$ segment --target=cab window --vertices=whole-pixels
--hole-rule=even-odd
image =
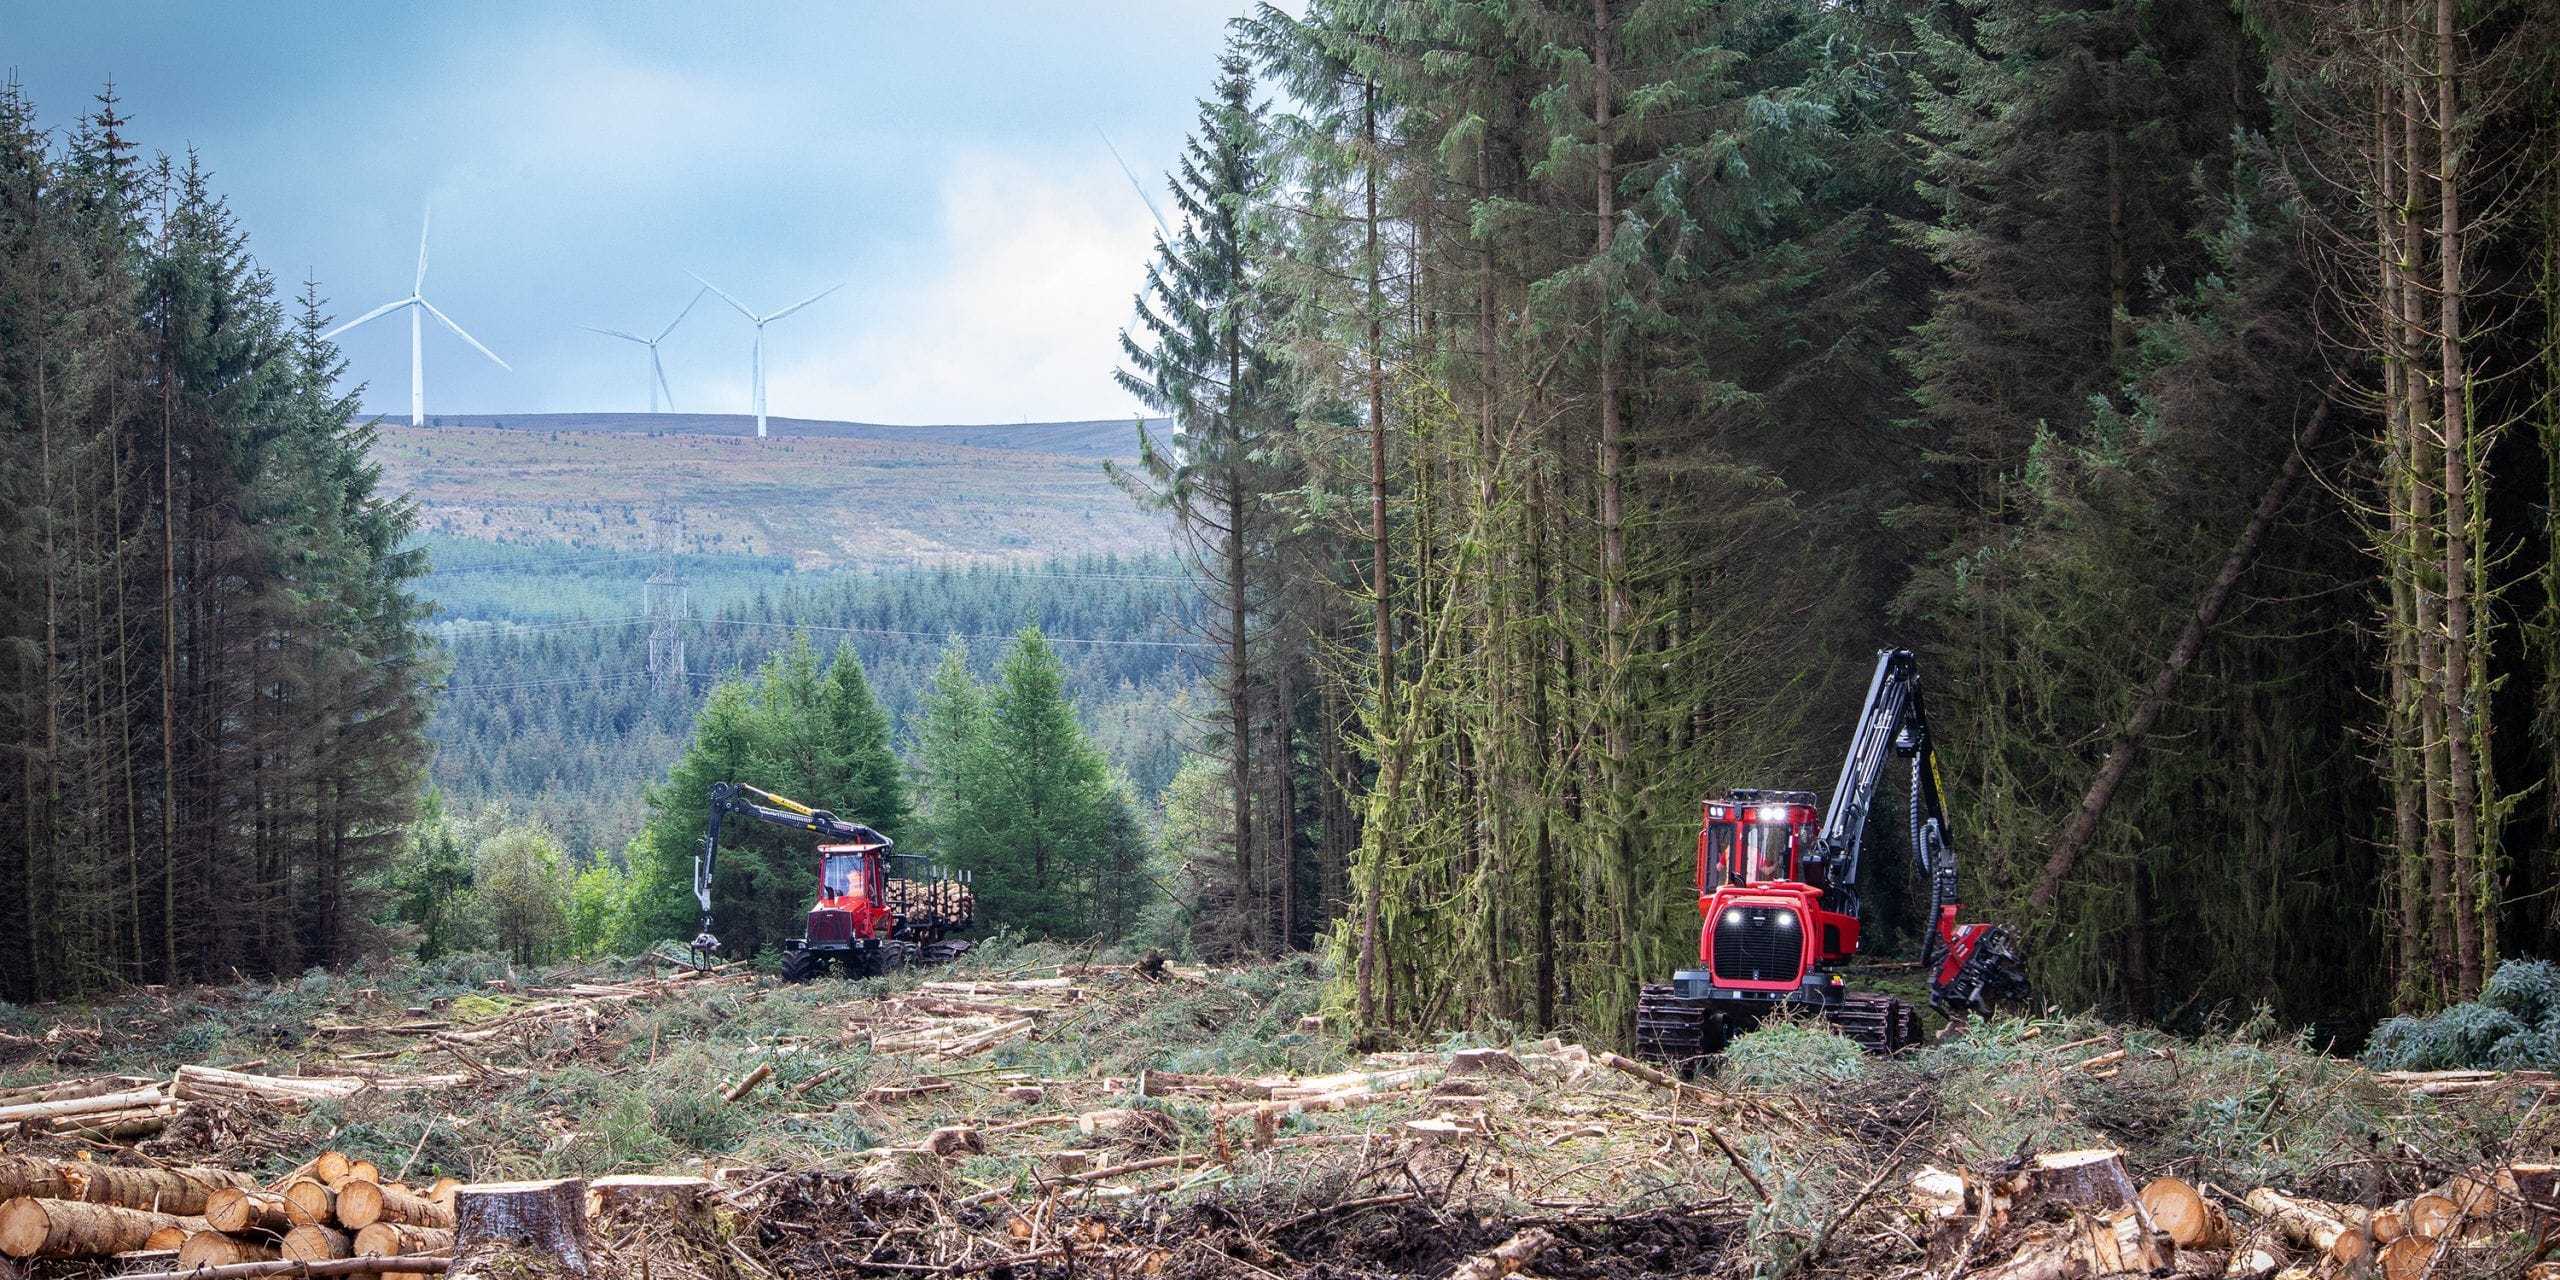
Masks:
[[[1793,827],[1784,823],[1755,823],[1745,824],[1742,837],[1742,875],[1746,881],[1755,883],[1788,880],[1794,873],[1788,853]]]
[[[853,895],[862,886],[861,873],[863,860],[859,854],[831,854],[824,857],[822,868],[822,884],[824,895],[831,898]]]

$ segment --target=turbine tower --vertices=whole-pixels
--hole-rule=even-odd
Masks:
[[[752,372],[753,396],[757,438],[761,439],[767,436],[764,354],[764,328],[767,324],[784,317],[817,301],[844,286],[838,284],[769,315],[759,316],[735,298],[698,275],[693,276],[707,289],[716,294],[751,321],[755,329],[754,359]]]
[[[658,413],[660,390],[665,389],[666,408],[671,412],[674,408],[671,388],[668,384],[658,349],[659,345],[690,312],[706,291],[699,289],[678,316],[653,337],[646,338],[619,330],[581,325],[589,331],[641,344],[648,349],[652,375],[649,389],[650,413]]]
[[[429,217],[422,213],[422,230],[416,274],[411,295],[377,308],[324,334],[322,340],[328,340],[383,316],[405,308],[409,309],[412,367],[411,422],[412,427],[424,425],[423,399],[422,312],[431,315],[482,354],[511,372],[510,366],[423,297],[423,281],[427,270]]]

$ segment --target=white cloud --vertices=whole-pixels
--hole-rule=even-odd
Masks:
[[[956,156],[943,175],[937,249],[908,272],[863,282],[808,313],[814,321],[830,309],[840,318],[792,333],[787,320],[769,330],[769,396],[772,412],[904,423],[983,422],[1117,416],[1138,408],[1110,377],[1120,361],[1118,334],[1131,318],[1131,301],[1151,248],[1152,218],[1098,141],[1086,163],[1056,155],[1034,158],[980,154]]]

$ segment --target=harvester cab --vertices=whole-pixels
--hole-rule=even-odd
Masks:
[[[1677,970],[1671,983],[1643,987],[1638,1002],[1636,1042],[1640,1056],[1684,1065],[1721,1050],[1730,1037],[1780,1009],[1823,1015],[1872,1052],[1891,1053],[1921,1040],[1919,1009],[1897,998],[1850,991],[1838,967],[1860,952],[1863,907],[1857,889],[1867,823],[1891,760],[1908,761],[1910,846],[1932,895],[1922,961],[1931,985],[1930,1003],[1944,1012],[1987,1012],[2000,1003],[2028,1000],[2024,969],[2010,934],[1996,926],[1958,923],[1957,880],[1932,743],[1911,651],[1882,650],[1827,809],[1812,792],[1739,789],[1703,802],[1695,885],[1701,919],[1698,968]]]

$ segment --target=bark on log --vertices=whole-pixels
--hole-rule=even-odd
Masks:
[[[773,1069],[770,1063],[760,1064],[723,1094],[723,1101],[733,1103],[738,1101],[771,1075]]]
[[[2194,661],[2238,582],[2305,469],[2304,458],[2323,433],[2331,411],[2325,401],[2317,407],[2219,572],[2199,601],[2194,615],[2148,685],[2138,692],[2134,706],[2072,818],[2064,828],[2028,897],[2032,907],[2049,910],[2057,902],[2063,882],[2094,835],[2113,794],[2128,774],[2169,703],[2185,669]]]
[[[70,1162],[63,1167],[63,1178],[79,1200],[186,1216],[202,1216],[214,1191],[225,1188],[254,1189],[259,1185],[253,1177],[227,1170],[200,1168],[129,1168]]]
[[[337,1189],[336,1220],[339,1225],[351,1230],[358,1230],[382,1221],[421,1226],[449,1228],[456,1224],[453,1210],[406,1190],[351,1178]]]
[[[422,1274],[446,1272],[452,1266],[450,1259],[439,1257],[379,1257],[308,1263],[282,1260],[263,1263],[251,1263],[189,1271],[163,1271],[127,1275],[121,1280],[253,1280],[262,1276],[332,1277],[386,1274]]]
[[[611,1222],[657,1222],[683,1226],[698,1225],[706,1218],[711,1184],[707,1179],[687,1176],[619,1175],[595,1178],[586,1185],[589,1216]]]
[[[206,1229],[191,1233],[178,1250],[178,1264],[181,1269],[235,1265],[242,1263],[274,1261],[280,1258],[280,1250],[275,1244]]]
[[[2229,1247],[2233,1241],[2230,1225],[2223,1211],[2182,1180],[2162,1177],[2142,1187],[2139,1198],[2155,1224],[2180,1249]]]
[[[2349,1224],[2339,1207],[2325,1202],[2293,1197],[2265,1187],[2249,1192],[2244,1201],[2250,1208],[2265,1216],[2286,1239],[2299,1246],[2326,1253],[2333,1249],[2339,1236],[2349,1231]]]
[[[1543,1228],[1529,1228],[1516,1234],[1492,1250],[1465,1260],[1451,1272],[1449,1280],[1501,1280],[1525,1269],[1558,1242],[1553,1233]]]
[[[255,1229],[282,1235],[296,1225],[289,1212],[288,1202],[282,1194],[227,1185],[208,1194],[203,1215],[212,1229],[230,1232],[241,1232]]]
[[[190,1064],[178,1067],[171,1092],[180,1100],[250,1098],[276,1102],[302,1102],[350,1096],[369,1087],[369,1080],[350,1077],[281,1077],[261,1076]]]
[[[313,1224],[326,1225],[336,1221],[336,1191],[315,1178],[302,1178],[287,1183],[282,1192],[287,1204],[287,1214],[295,1225]]]
[[[281,1256],[286,1259],[302,1261],[321,1261],[351,1257],[352,1243],[348,1233],[338,1229],[314,1224],[294,1227],[283,1236],[280,1248]]]
[[[96,1257],[148,1248],[153,1233],[165,1227],[182,1227],[191,1231],[206,1229],[202,1219],[96,1203],[20,1197],[0,1207],[0,1253],[10,1257]]]
[[[456,1190],[456,1248],[463,1251],[483,1244],[516,1244],[543,1254],[573,1274],[589,1274],[591,1250],[586,1229],[584,1183],[576,1178],[559,1180],[468,1184]]]
[[[63,1199],[72,1198],[67,1182],[62,1177],[60,1166],[52,1161],[20,1156],[0,1156],[0,1200],[22,1197]]]
[[[355,1254],[387,1257],[405,1255],[413,1256],[449,1253],[453,1246],[454,1232],[449,1229],[410,1226],[403,1224],[377,1223],[357,1233],[352,1245]]]

